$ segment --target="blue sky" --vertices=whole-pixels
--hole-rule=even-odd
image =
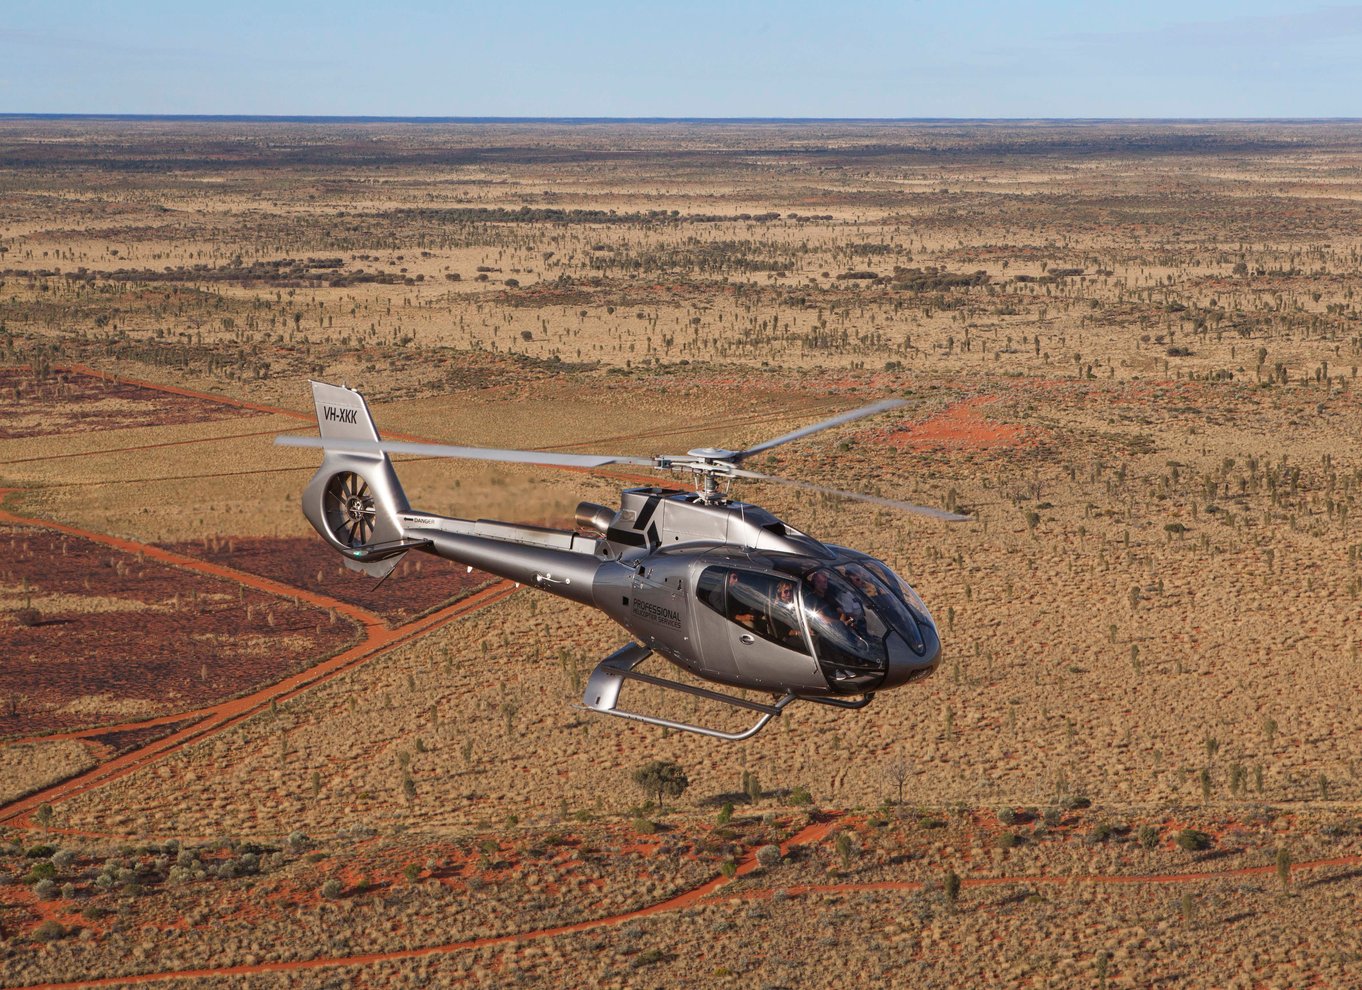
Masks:
[[[0,22],[0,112],[386,115],[431,116],[1164,117],[1362,116],[1362,4],[1310,5],[1257,0],[1117,3],[1052,0],[1013,4],[982,0],[846,3],[631,3],[585,0],[574,3],[488,2],[477,3],[275,2],[119,2],[7,0]]]

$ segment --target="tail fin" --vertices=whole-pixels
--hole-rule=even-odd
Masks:
[[[321,466],[303,494],[303,511],[308,520],[329,544],[344,554],[347,566],[376,577],[386,577],[404,553],[399,515],[410,508],[387,453],[366,453],[326,450]],[[355,390],[312,380],[319,432],[323,439],[379,441],[378,431],[363,396]]]

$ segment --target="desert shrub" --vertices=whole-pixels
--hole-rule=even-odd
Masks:
[[[49,942],[60,940],[68,934],[67,929],[60,923],[50,919],[40,924],[33,932],[34,938],[40,941]]]
[[[1186,851],[1201,851],[1209,848],[1212,843],[1211,836],[1203,832],[1192,829],[1183,829],[1178,832],[1175,838],[1175,842],[1178,847]]]
[[[1056,808],[1047,808],[1042,817],[1043,822],[1046,827],[1051,828],[1057,827],[1060,824],[1062,816],[1060,810]]]
[[[850,834],[844,830],[836,834],[835,847],[844,869],[849,869],[855,850],[855,844]]]
[[[997,810],[997,817],[1000,823],[1004,825],[1010,826],[1015,824],[1017,820],[1017,814],[1011,807],[1004,807]]]
[[[721,808],[716,820],[719,826],[727,825],[731,820],[734,810],[734,805],[730,802],[725,802]]]
[[[1159,837],[1157,829],[1152,826],[1146,824],[1138,827],[1136,835],[1139,845],[1146,850],[1152,850],[1157,846]]]
[[[946,874],[943,881],[943,891],[948,904],[953,906],[957,903],[961,887],[961,880],[957,873],[950,869]]]
[[[647,818],[639,817],[634,820],[633,825],[633,829],[637,834],[646,835],[651,835],[657,833],[657,824]]]
[[[50,859],[53,854],[58,850],[53,846],[44,844],[29,848],[24,854],[26,858],[33,859]]]
[[[1107,841],[1116,833],[1111,825],[1105,823],[1101,823],[1093,827],[1085,839],[1090,844],[1099,844]]]
[[[780,848],[774,844],[768,844],[760,847],[756,853],[756,860],[762,867],[769,868],[780,862],[782,855]]]
[[[68,882],[61,886],[60,893],[62,899],[70,901],[76,898],[77,891],[74,883]]]
[[[720,864],[720,871],[726,878],[731,878],[736,874],[737,868],[736,861],[729,859]]]
[[[60,850],[52,855],[51,861],[59,871],[63,871],[69,868],[75,860],[76,857],[74,852],[70,850]]]
[[[333,878],[326,881],[321,888],[321,893],[322,897],[332,900],[339,898],[344,888],[338,879]]]
[[[795,806],[807,806],[813,804],[813,799],[807,787],[803,785],[798,785],[790,791],[788,799],[789,804]]]
[[[94,904],[89,904],[82,910],[81,915],[85,920],[92,921],[97,921],[111,914],[111,910],[100,905]]]
[[[33,889],[36,896],[41,900],[52,900],[56,898],[57,894],[57,887],[54,881],[50,879],[41,879],[34,885]]]
[[[1019,835],[1010,831],[1005,831],[998,834],[995,840],[995,846],[1000,849],[1010,849],[1019,845],[1022,841]]]
[[[1062,805],[1065,810],[1079,810],[1091,807],[1091,800],[1085,796],[1075,795],[1067,798],[1063,801]]]
[[[34,884],[44,880],[50,880],[56,877],[57,873],[56,867],[49,861],[36,863],[30,870],[28,876],[28,883]]]
[[[289,835],[287,839],[287,843],[290,849],[294,851],[300,851],[305,848],[310,844],[310,839],[305,833],[300,830],[294,830]]]
[[[13,613],[16,621],[20,626],[27,627],[34,627],[39,625],[42,620],[41,614],[38,609],[31,607],[26,607],[17,610]]]
[[[667,961],[672,957],[662,950],[655,948],[651,948],[643,951],[633,958],[630,964],[632,968],[639,968]]]

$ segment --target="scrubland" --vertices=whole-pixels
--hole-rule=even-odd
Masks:
[[[0,894],[4,984],[319,959],[317,970],[186,976],[165,985],[449,982],[474,985],[778,985],[1295,986],[1357,983],[1362,711],[1359,407],[1362,128],[1347,124],[338,126],[0,122],[0,488],[9,511],[269,577],[397,629],[486,583],[435,560],[411,561],[376,592],[315,547],[296,504],[316,457],[270,445],[275,432],[311,430],[308,376],[361,387],[385,434],[503,447],[655,454],[712,444],[737,448],[887,395],[904,408],[773,451],[757,470],[967,512],[959,526],[763,484],[736,490],[804,531],[884,557],[933,609],[947,652],[937,675],[850,713],[799,704],[748,744],[726,745],[575,711],[586,672],[625,635],[594,612],[525,589],[382,650],[339,675],[114,777],[13,820]],[[173,692],[109,722],[108,649],[142,652],[119,621],[207,623],[166,588],[144,595],[65,581],[17,552],[0,569],[0,643],[70,670],[51,706],[94,727],[190,710]],[[413,504],[436,512],[566,526],[579,499],[608,504],[640,475],[409,460],[397,467]],[[107,743],[84,737],[14,741],[0,756],[9,800],[107,759]],[[814,809],[836,814],[827,833],[665,914],[631,917],[797,833]],[[332,615],[275,593],[271,616],[298,608],[308,634],[260,654],[292,669],[335,652]],[[629,778],[653,758],[679,762],[691,785],[664,813]],[[0,733],[26,738],[36,691],[12,689]],[[0,535],[69,559],[77,540],[15,526]],[[455,944],[609,917],[603,927],[480,947]],[[632,707],[723,719],[631,684]],[[235,691],[271,676],[231,660]],[[344,967],[356,954],[449,949]],[[72,858],[46,879],[31,870],[66,850]],[[1205,835],[1204,849],[1178,847],[1186,830]],[[1281,855],[1309,867],[1278,876]]]

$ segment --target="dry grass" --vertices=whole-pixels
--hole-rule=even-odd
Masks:
[[[937,505],[971,508],[978,522],[957,528],[765,486],[740,492],[816,535],[882,556],[913,582],[935,611],[947,662],[933,680],[877,699],[857,715],[796,706],[774,728],[740,747],[580,715],[580,677],[624,635],[592,611],[523,592],[56,810],[56,826],[160,837],[224,835],[277,845],[293,829],[328,836],[370,825],[389,865],[368,863],[364,849],[330,850],[355,871],[397,871],[401,859],[495,834],[521,848],[580,811],[618,847],[597,866],[616,880],[609,903],[533,888],[508,873],[473,896],[294,904],[283,891],[321,884],[298,860],[277,879],[234,888],[240,927],[218,934],[223,961],[272,954],[278,942],[250,934],[283,903],[304,931],[298,954],[336,954],[536,926],[644,904],[713,870],[692,860],[611,870],[640,799],[628,774],[647,758],[677,759],[693,783],[671,821],[697,843],[718,807],[753,772],[768,792],[759,813],[802,784],[822,805],[874,809],[894,793],[893,766],[903,760],[912,817],[858,815],[856,881],[1170,872],[1189,862],[1169,837],[1187,824],[1217,835],[1216,855],[1198,869],[1266,864],[1288,838],[1299,859],[1357,853],[1361,754],[1356,125],[345,129],[319,149],[295,130],[259,125],[275,158],[230,141],[210,160],[200,127],[80,125],[80,142],[36,146],[22,123],[0,123],[16,191],[3,230],[0,363],[88,362],[101,369],[307,412],[306,377],[349,381],[369,396],[384,431],[489,445],[653,454],[707,444],[738,447],[885,394],[909,404],[900,412],[784,448],[757,469]],[[935,892],[883,890],[718,903],[628,928],[343,971],[358,983],[1094,985],[1100,951],[1112,985],[1306,985],[1355,983],[1357,877],[1345,868],[1286,898],[1267,876],[1194,885],[1193,921],[1181,918],[1181,887],[1015,886],[969,892],[953,913]],[[67,397],[60,432],[33,433],[37,391],[0,395],[15,411],[0,457],[11,506],[148,542],[307,534],[296,497],[316,458],[270,446],[303,420],[120,392]],[[612,504],[609,476],[412,460],[398,467],[412,502],[436,512],[564,524],[579,499]],[[208,943],[98,931],[94,949],[109,970],[176,968]],[[163,912],[137,902],[128,919],[164,927],[226,897],[215,883],[166,895]],[[830,846],[775,868],[767,886],[828,883],[846,871]],[[82,970],[72,946],[15,958],[6,983]],[[1159,845],[1084,840],[1097,825],[1158,829]],[[1031,811],[1020,845],[999,849],[1000,807]],[[1043,834],[1043,813],[1086,797],[1096,808]]]

